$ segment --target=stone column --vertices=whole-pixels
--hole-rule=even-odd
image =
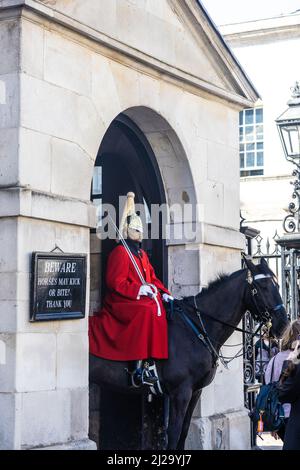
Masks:
[[[19,99],[18,58],[20,31],[18,20],[8,19],[0,22],[0,40],[1,44],[0,63],[0,413],[1,417],[0,424],[0,449],[20,448],[20,429],[21,425],[19,413],[21,402],[20,396],[15,393],[16,385],[16,335],[17,311],[18,305],[17,298],[22,276],[18,271],[18,264],[17,253],[18,249],[17,230],[17,222],[16,218],[11,217],[16,209],[15,191],[9,189],[18,186],[18,151]]]
[[[89,260],[90,228],[95,225],[94,209],[89,201],[89,187],[93,162],[68,141],[55,138],[39,126],[43,121],[56,122],[58,114],[46,116],[48,108],[47,102],[48,92],[37,79],[34,85],[29,76],[38,74],[44,45],[37,41],[43,37],[43,31],[29,23],[21,28],[19,16],[14,19],[0,9],[0,40],[1,44],[0,61],[0,417],[0,449],[56,448],[73,449],[92,449],[96,446],[88,438],[88,346],[87,323],[89,299],[89,274],[87,285],[86,318],[81,320],[57,321],[30,323],[30,302],[31,256],[33,251],[50,252],[57,244],[65,253],[86,253]],[[37,40],[34,61],[25,46],[21,57],[21,44],[27,42]],[[23,82],[21,70],[27,67],[28,74]],[[42,119],[34,120],[40,111]],[[35,103],[32,97],[39,95]],[[58,99],[53,110],[60,104]]]
[[[13,198],[18,199],[20,207],[27,198],[29,213],[34,212],[35,196],[28,190],[9,189],[1,192],[1,201],[6,197],[7,203],[7,216],[1,217],[1,248],[0,329],[0,356],[1,371],[0,386],[0,413],[2,417],[0,424],[0,448],[11,449],[46,447],[59,443],[61,448],[93,448],[93,444],[87,439],[88,433],[88,361],[87,310],[85,319],[79,320],[57,321],[29,323],[30,300],[31,252],[36,251],[49,252],[57,245],[68,253],[89,253],[89,228],[53,221],[43,220],[23,214],[19,216],[10,216],[13,208],[8,202]],[[49,207],[45,198],[41,203],[45,214],[49,213]],[[60,201],[52,200],[53,207],[59,212]],[[88,305],[89,278],[86,292]],[[71,201],[65,210],[69,210],[72,206]],[[74,207],[73,218],[76,213]]]

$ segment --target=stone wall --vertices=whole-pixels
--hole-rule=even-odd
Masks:
[[[168,203],[178,203],[183,207],[187,200],[199,206],[196,221],[190,214],[184,220],[188,223],[197,222],[196,239],[184,242],[173,239],[169,242],[169,275],[171,289],[177,296],[195,293],[221,270],[232,271],[240,267],[239,249],[244,245],[239,230],[239,211],[237,133],[238,111],[241,101],[248,101],[230,87],[216,96],[196,85],[187,86],[185,80],[164,75],[137,58],[121,55],[112,48],[55,20],[57,13],[47,17],[48,9],[41,15],[27,7],[18,19],[6,19],[7,11],[3,10],[0,23],[1,43],[8,45],[0,52],[0,270],[0,329],[1,333],[0,382],[0,447],[12,449],[44,447],[79,448],[93,446],[88,440],[88,352],[87,319],[29,324],[30,260],[32,251],[50,251],[57,245],[67,253],[90,253],[90,228],[95,226],[95,211],[90,202],[90,188],[94,163],[100,143],[112,120],[121,112],[127,114],[143,131],[154,151],[160,168]],[[220,445],[220,434],[204,424],[215,415],[227,415],[226,426],[232,427],[238,418],[247,435],[249,422],[241,414],[243,409],[241,364],[237,363],[229,372],[220,370],[213,385],[205,391],[201,404],[201,425],[205,431],[205,442],[214,441],[212,447]],[[215,75],[220,76],[219,66],[206,58],[204,43],[197,51],[203,58],[205,73],[211,71],[211,76],[203,77],[213,81]],[[234,433],[230,431],[229,447],[236,446]],[[231,390],[225,404],[220,399],[225,390]],[[97,255],[99,247],[92,241],[92,256]],[[96,287],[93,278],[92,299],[96,302]],[[194,448],[202,445],[195,434]],[[87,312],[90,307],[88,278]],[[179,51],[175,58],[179,63],[182,55]],[[227,81],[223,78],[223,88],[227,88]],[[128,22],[133,13],[128,9]]]
[[[52,3],[55,10],[54,15],[65,14],[81,24],[88,26],[108,37],[113,38],[116,43],[123,44],[141,51],[149,56],[179,69],[187,71],[195,76],[200,76],[208,82],[224,86],[224,79],[229,83],[229,79],[221,76],[216,63],[212,66],[214,59],[209,43],[204,45],[195,32],[187,26],[189,20],[182,8],[178,8],[177,2],[171,1],[143,0],[109,0],[101,3],[93,0],[72,0],[58,0]]]
[[[0,321],[1,325],[0,332],[1,355],[0,370],[0,407],[1,411],[0,436],[0,448],[12,448],[19,445],[18,435],[15,431],[20,424],[15,420],[20,401],[14,393],[16,383],[15,373],[16,363],[16,339],[15,335],[17,319],[17,301],[20,290],[18,286],[24,276],[18,273],[17,249],[18,245],[17,236],[17,220],[2,216],[8,215],[5,210],[6,200],[11,201],[13,197],[7,190],[4,195],[3,189],[0,193],[0,237],[1,241],[0,256]],[[19,82],[18,78],[19,58],[20,24],[16,19],[10,19],[0,23],[0,41],[3,46],[0,56],[0,185],[15,185],[18,181],[18,137],[19,115]]]

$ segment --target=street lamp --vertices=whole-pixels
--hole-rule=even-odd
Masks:
[[[281,271],[282,279],[281,281],[283,302],[286,308],[290,320],[294,320],[299,318],[300,303],[300,272],[299,268],[300,264],[300,85],[298,81],[292,89],[292,97],[288,102],[288,109],[275,120],[278,129],[285,157],[287,161],[292,162],[295,166],[292,174],[296,179],[290,183],[293,185],[293,192],[292,197],[295,202],[290,202],[288,209],[288,215],[284,218],[283,227],[286,233],[276,241],[281,248]]]
[[[283,147],[285,156],[286,159],[299,167],[300,159],[300,86],[298,81],[292,89],[292,98],[288,102],[288,109],[277,118],[276,122]]]
[[[296,180],[290,183],[294,186],[292,197],[298,201],[296,203],[291,202],[288,207],[289,213],[285,218],[283,222],[284,230],[289,233],[300,232],[300,87],[299,82],[296,82],[294,87],[291,88],[292,93],[292,97],[288,102],[288,109],[277,118],[275,122],[276,122],[283,148],[286,160],[293,163],[296,167],[291,175],[296,176]]]

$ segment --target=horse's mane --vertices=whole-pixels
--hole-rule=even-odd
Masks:
[[[215,279],[209,283],[207,287],[202,288],[202,289],[199,295],[210,293],[212,293],[217,289],[219,288],[221,284],[230,279],[232,279],[239,275],[241,273],[241,269],[231,274],[223,273],[219,273]]]
[[[224,273],[219,273],[215,279],[208,283],[207,287],[202,288],[200,292],[197,295],[197,297],[203,295],[212,293],[219,288],[219,287],[223,282],[228,280],[241,272],[240,271],[230,274]],[[184,302],[192,300],[195,296],[186,296],[181,299]]]
[[[234,272],[230,274],[226,273],[219,273],[215,279],[209,283],[207,287],[202,288],[200,295],[214,292],[223,282],[236,277],[240,275],[241,272],[245,270],[245,268]],[[269,274],[273,276],[275,276],[272,270],[266,264],[266,266],[259,264],[259,273],[264,274]]]
[[[231,276],[230,274],[224,273],[219,273],[215,279],[209,283],[207,287],[202,288],[201,293],[201,294],[204,293],[212,292],[218,288],[224,281],[228,280]]]
[[[236,277],[240,275],[242,271],[246,271],[247,268],[243,268],[230,274],[226,273],[219,273],[215,279],[208,283],[207,287],[202,288],[202,289],[198,295],[199,296],[214,293],[220,286],[222,284],[228,280],[234,279]],[[274,274],[271,269],[267,266],[266,266],[259,264],[259,273],[266,274],[270,274],[274,277]],[[183,300],[188,300],[194,297],[192,296],[186,296],[188,297],[183,297]]]
[[[223,273],[219,273],[215,279],[210,282],[207,286],[207,287],[202,288],[200,292],[197,295],[197,297],[200,296],[213,293],[214,291],[218,289],[221,284],[230,279],[231,279],[240,273],[242,271],[238,271],[231,274]],[[179,301],[187,302],[191,301],[194,297],[195,296],[185,296]]]

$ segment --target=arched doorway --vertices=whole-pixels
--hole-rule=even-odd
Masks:
[[[151,230],[151,205],[155,204],[160,205],[166,203],[164,187],[157,161],[153,151],[143,132],[126,114],[121,114],[114,119],[109,127],[101,143],[95,165],[91,196],[92,201],[100,207],[105,204],[111,204],[115,209],[117,222],[123,209],[119,207],[119,196],[125,196],[129,190],[135,192],[135,202],[145,208],[147,227],[150,236]],[[111,390],[101,390],[101,399],[99,403],[99,388],[92,386],[90,392],[90,432],[91,438],[97,441],[99,448],[104,449],[128,449],[147,448],[147,444],[144,430],[147,417],[152,412],[144,397],[138,397],[129,395],[123,396]],[[107,257],[116,244],[114,239],[105,239],[100,241],[97,236],[97,230],[91,230],[91,262],[90,266],[91,280],[91,290],[90,297],[91,313],[100,308],[105,292],[105,276]],[[168,272],[167,265],[167,252],[166,241],[162,236],[162,226],[159,230],[159,235],[158,239],[145,238],[142,245],[149,257],[158,277],[166,284]],[[151,406],[156,408],[155,414],[161,414],[162,403],[158,398]]]
[[[160,205],[166,202],[163,184],[156,158],[151,147],[144,134],[132,120],[124,114],[119,114],[111,124],[104,137],[100,146],[95,165],[95,173],[98,177],[98,187],[92,197],[93,201],[101,200],[102,204],[111,204],[115,207],[118,222],[120,216],[119,197],[125,196],[129,190],[135,192],[135,203],[145,206],[148,217],[147,223],[149,235],[151,231],[151,222],[150,209],[152,204]],[[143,240],[143,248],[148,254],[159,278],[167,284],[167,259],[166,244],[160,233],[159,239],[154,240],[150,238]],[[115,245],[115,240],[106,239],[102,241],[101,251],[102,265],[102,273],[105,273],[107,256]],[[102,276],[102,295],[105,288],[104,276]]]
[[[168,210],[175,206],[184,208],[188,204],[195,209],[197,205],[197,199],[194,180],[185,149],[177,134],[164,117],[156,111],[144,106],[136,106],[123,111],[111,122],[102,139],[94,169],[94,185],[92,198],[95,204],[102,201],[112,201],[129,190],[135,190],[137,202],[141,203],[144,195],[147,205],[166,202]],[[199,288],[200,280],[199,252],[195,253],[193,249],[194,240],[186,240],[185,234],[182,239],[172,236],[177,228],[188,227],[193,229],[199,218],[197,210],[192,213],[183,211],[181,219],[172,218],[170,210],[167,221],[170,238],[157,240],[153,243],[144,241],[144,247],[148,252],[158,275],[165,283],[169,282],[169,288],[175,296],[189,295]],[[108,252],[114,245],[115,241],[105,241],[101,244],[94,231],[91,235],[91,266],[96,268],[91,270],[90,313],[98,309],[101,295],[99,287],[103,282],[105,270],[105,260]],[[174,259],[179,259],[188,266],[188,276],[186,270]],[[99,260],[104,262],[99,265]]]

